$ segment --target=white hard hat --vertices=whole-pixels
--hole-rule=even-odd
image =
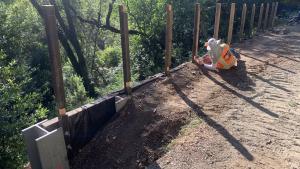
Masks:
[[[206,47],[208,51],[212,50],[212,47],[216,47],[217,45],[221,43],[221,40],[216,40],[215,38],[211,38],[208,40],[209,41],[205,43],[205,47]]]

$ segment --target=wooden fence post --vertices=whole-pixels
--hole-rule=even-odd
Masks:
[[[165,50],[165,71],[166,75],[169,75],[169,72],[171,64],[172,40],[172,36],[173,18],[173,12],[172,7],[169,3],[166,7],[167,17],[166,31]]]
[[[268,26],[266,27],[271,28],[271,26],[273,18],[274,11],[275,7],[275,3],[273,1],[271,5],[271,10],[268,21]]]
[[[269,3],[267,3],[265,14],[264,22],[264,26],[263,29],[266,30],[267,28],[268,19],[269,7]]]
[[[255,15],[256,5],[254,4],[253,3],[252,10],[250,24],[251,37],[252,36],[254,35],[254,29],[253,31],[254,25],[254,21]]]
[[[228,35],[227,42],[230,46],[232,39],[233,25],[234,21],[235,11],[235,3],[232,3],[231,5],[230,16],[229,22]]]
[[[276,18],[278,5],[278,2],[276,2],[275,5],[274,13],[273,14],[271,27],[275,26],[274,25],[275,20]]]
[[[239,40],[243,40],[242,39],[244,35],[243,36],[244,32],[244,30],[246,15],[247,10],[247,6],[244,2],[242,12],[241,24],[240,29]]]
[[[214,33],[214,38],[217,39],[218,39],[219,27],[220,20],[221,8],[221,3],[217,3],[216,5],[215,18]]]
[[[264,4],[262,3],[260,7],[259,19],[258,22],[257,30],[258,32],[261,28],[263,15],[264,8]]]
[[[43,7],[45,22],[46,30],[48,45],[49,54],[51,66],[52,80],[53,87],[56,101],[59,111],[59,115],[61,116],[65,115],[66,111],[65,110],[65,94],[63,80],[62,72],[61,61],[59,50],[59,45],[57,27],[56,22],[55,11],[54,6],[50,5],[45,5],[41,7]]]
[[[200,5],[201,4],[197,3],[195,5],[194,25],[193,36],[193,41],[192,58],[192,62],[195,63],[195,57],[197,56],[198,52],[199,39],[200,23]]]
[[[55,9],[53,5],[43,5],[42,8],[43,13],[43,17],[45,21],[45,26],[47,38],[48,47],[50,63],[51,67],[52,85],[54,90],[55,99],[58,111],[58,113],[59,123],[63,130],[65,142],[67,149],[70,150],[70,133],[68,121],[68,117],[66,114],[66,103],[64,87],[62,69],[60,54],[59,49],[59,44],[57,27],[55,13]],[[70,152],[68,151],[68,155],[70,156]]]
[[[121,38],[122,51],[123,69],[124,83],[124,87],[125,93],[130,95],[132,91],[131,86],[131,78],[130,65],[129,46],[129,41],[128,22],[128,17],[125,6],[120,4],[119,9],[120,22]]]

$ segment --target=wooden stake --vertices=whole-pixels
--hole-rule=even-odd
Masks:
[[[172,7],[169,3],[166,7],[167,17],[166,31],[165,52],[165,71],[166,75],[169,75],[169,72],[171,64],[171,59],[172,41],[172,36],[173,18],[173,12]]]
[[[244,35],[243,36],[244,32],[244,29],[246,16],[247,8],[246,4],[244,2],[243,6],[242,15],[241,21],[240,32],[239,38],[240,40],[241,41]]]
[[[235,11],[235,3],[232,3],[231,5],[230,16],[229,22],[228,35],[227,42],[230,46],[232,39],[233,25],[234,21]]]
[[[268,21],[268,26],[266,27],[271,28],[272,26],[271,27],[272,24],[273,16],[275,8],[275,4],[273,1],[271,5],[271,10]]]
[[[264,8],[264,4],[262,3],[260,7],[259,19],[258,22],[257,30],[258,32],[261,28],[262,21]]]
[[[195,60],[198,53],[199,38],[200,26],[200,4],[198,3],[196,3],[195,6],[194,23],[193,40],[192,57],[192,62],[195,63]]]
[[[124,5],[120,5],[119,8],[120,23],[121,35],[122,54],[123,66],[124,85],[124,87],[125,93],[130,95],[132,93],[131,84],[131,78],[130,65],[129,46],[129,41],[128,22],[128,17],[125,6]]]
[[[254,29],[254,21],[255,15],[256,5],[254,4],[253,3],[252,10],[250,24],[251,37],[252,36],[254,35],[253,27]]]
[[[266,30],[267,28],[268,19],[269,7],[269,3],[267,3],[265,14],[264,22],[264,26],[263,29]]]
[[[69,151],[71,147],[69,144],[70,144],[70,132],[69,128],[68,117],[66,114],[66,110],[65,108],[66,104],[64,87],[62,70],[60,54],[59,49],[59,44],[57,27],[55,13],[55,9],[53,5],[43,5],[42,7],[43,15],[45,21],[45,25],[47,37],[48,46],[50,63],[51,63],[51,68],[52,84],[54,91],[58,112],[59,121],[64,133],[65,144],[67,145],[68,153],[69,158],[70,156],[70,151]]]
[[[54,6],[50,5],[44,5],[46,6],[41,6],[43,7],[45,22],[46,30],[48,45],[49,54],[51,66],[52,78],[52,82],[56,101],[58,109],[58,110],[66,108],[65,107],[65,96],[63,80],[62,72],[61,61],[59,50],[58,32],[57,31],[55,12]],[[65,115],[65,112],[61,111],[59,115],[61,116]]]
[[[219,27],[220,20],[221,8],[221,3],[217,3],[216,5],[215,18],[214,33],[214,38],[217,39],[218,39]]]
[[[276,18],[278,5],[278,2],[276,2],[275,5],[274,13],[273,14],[271,27],[275,26],[274,25],[275,20]]]

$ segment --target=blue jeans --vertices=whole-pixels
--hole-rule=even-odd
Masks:
[[[229,50],[236,58],[237,59],[239,60],[240,58],[240,54],[236,52],[234,48],[230,48]]]

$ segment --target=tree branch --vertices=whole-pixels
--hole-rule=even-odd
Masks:
[[[108,30],[114,33],[120,33],[120,30],[112,26],[111,25],[110,20],[113,9],[113,6],[115,2],[115,0],[111,0],[113,1],[109,4],[109,7],[108,12],[106,18],[106,22],[104,26],[101,22],[101,16],[98,12],[98,16],[97,20],[95,19],[86,19],[78,15],[75,9],[71,6],[70,7],[70,8],[74,14],[80,22],[89,24],[95,26],[100,29]],[[129,34],[140,35],[145,35],[144,33],[136,30],[129,30]]]
[[[109,27],[110,23],[110,20],[113,9],[113,6],[115,2],[115,0],[111,0],[113,1],[109,4],[108,14],[107,12],[106,21],[106,25],[108,25]]]
[[[59,39],[65,50],[71,62],[76,73],[81,77],[82,77],[83,84],[90,97],[94,97],[98,96],[93,85],[89,77],[89,73],[88,73],[85,59],[79,43],[74,25],[71,14],[70,15],[69,7],[70,3],[69,0],[63,0],[64,11],[65,11],[67,19],[68,25],[66,24],[61,16],[58,8],[55,3],[55,0],[50,0],[50,3],[54,6],[55,10],[55,14],[59,24],[61,29],[59,29],[58,33]],[[41,7],[37,1],[38,0],[31,0],[32,5],[34,6],[42,18],[44,18],[44,15]],[[76,57],[75,55],[76,52]]]
[[[49,0],[51,5],[53,5],[55,9],[55,13],[57,20],[59,24],[62,28],[65,35],[69,36],[68,33],[69,33],[69,29],[65,23],[60,13],[59,14],[59,10],[56,4],[55,0]]]
[[[42,10],[40,6],[36,0],[30,0],[32,5],[33,5],[38,12],[41,17],[44,18],[44,16]]]

